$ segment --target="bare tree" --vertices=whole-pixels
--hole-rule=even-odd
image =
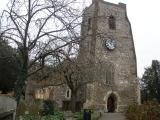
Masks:
[[[59,64],[56,67],[56,72],[55,74],[59,77],[55,78],[59,81],[61,81],[61,84],[66,84],[64,85],[68,86],[71,91],[70,108],[72,112],[75,112],[76,110],[76,102],[79,101],[84,102],[85,100],[85,92],[86,92],[84,88],[85,88],[87,84],[93,82],[93,79],[90,78],[93,70],[93,68],[91,68],[89,63],[85,63],[81,62],[78,58],[68,56],[72,53],[65,51],[63,51],[58,59],[59,60]],[[84,96],[78,96],[80,92],[84,92],[83,93]],[[78,49],[74,49],[74,52],[78,52]],[[83,90],[83,91],[80,90],[84,89]]]
[[[80,26],[79,20],[80,16],[78,11],[72,7],[74,3],[74,0],[11,0],[8,5],[8,9],[4,11],[1,20],[1,29],[0,33],[2,38],[6,39],[14,46],[18,49],[19,55],[20,72],[18,76],[17,80],[15,84],[15,95],[18,102],[20,97],[29,77],[33,75],[44,68],[45,63],[50,64],[48,60],[52,62],[56,59],[57,54],[63,50],[68,50],[68,46],[71,46],[76,43],[79,39],[79,24]]]

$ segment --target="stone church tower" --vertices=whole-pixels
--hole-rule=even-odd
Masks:
[[[84,64],[89,63],[92,67],[92,72],[89,77],[93,82],[87,84],[86,102],[84,105],[85,108],[92,108],[104,110],[110,112],[118,112],[123,111],[126,105],[134,103],[139,103],[139,92],[137,76],[137,72],[136,57],[133,39],[131,27],[130,23],[127,16],[126,9],[126,5],[122,3],[116,4],[111,3],[100,0],[92,0],[92,4],[84,10],[82,28],[82,39],[80,45],[80,50],[79,57],[80,61]]]

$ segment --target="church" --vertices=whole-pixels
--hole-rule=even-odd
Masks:
[[[83,64],[89,63],[93,70],[89,77],[93,82],[86,84],[85,90],[81,90],[77,99],[77,105],[81,108],[88,108],[102,110],[108,112],[120,112],[124,110],[126,106],[134,103],[139,104],[140,102],[140,93],[138,81],[137,76],[137,69],[136,56],[133,38],[131,26],[130,22],[127,16],[126,4],[121,3],[117,4],[110,3],[102,0],[92,0],[92,4],[88,7],[84,9],[83,18],[81,29],[81,34],[82,38],[80,44],[80,51],[78,56],[78,60]],[[59,107],[65,109],[63,110],[68,110],[69,103],[71,94],[71,92],[67,86],[58,86],[53,90],[51,86],[50,88],[45,90],[47,95],[46,98],[48,97],[52,99],[57,103]],[[35,97],[43,99],[44,95],[40,96],[42,91],[37,89]],[[50,96],[47,90],[51,91],[54,97]]]
[[[110,3],[102,0],[92,0],[92,4],[84,10],[83,18],[82,31],[82,38],[80,46],[80,51],[79,58],[85,62],[89,61],[95,68],[95,70],[92,78],[94,82],[87,85],[86,97],[86,101],[83,107],[88,107],[105,110],[109,112],[119,112],[124,110],[125,106],[135,103],[140,104],[140,93],[138,84],[137,73],[137,69],[136,56],[133,38],[131,26],[130,22],[127,16],[126,4],[121,3],[117,4]]]

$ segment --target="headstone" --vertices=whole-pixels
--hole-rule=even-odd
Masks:
[[[12,116],[11,119],[14,120],[15,120],[16,113],[17,103],[14,98],[8,96],[2,95],[0,97],[0,120],[4,120],[2,119],[5,118],[8,116]]]

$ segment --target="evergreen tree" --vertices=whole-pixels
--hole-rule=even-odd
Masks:
[[[154,99],[158,100],[159,103],[160,101],[160,62],[156,60],[154,60],[153,59],[152,64],[150,67],[146,68],[143,76],[141,80],[142,86],[141,92],[142,98],[142,102],[148,100],[154,100]]]
[[[0,91],[1,89],[2,93],[6,93],[13,90],[14,86],[14,82],[17,78],[17,71],[18,73],[17,67],[17,63],[15,55],[16,55],[16,51],[8,45],[8,43],[4,40],[0,39]]]

